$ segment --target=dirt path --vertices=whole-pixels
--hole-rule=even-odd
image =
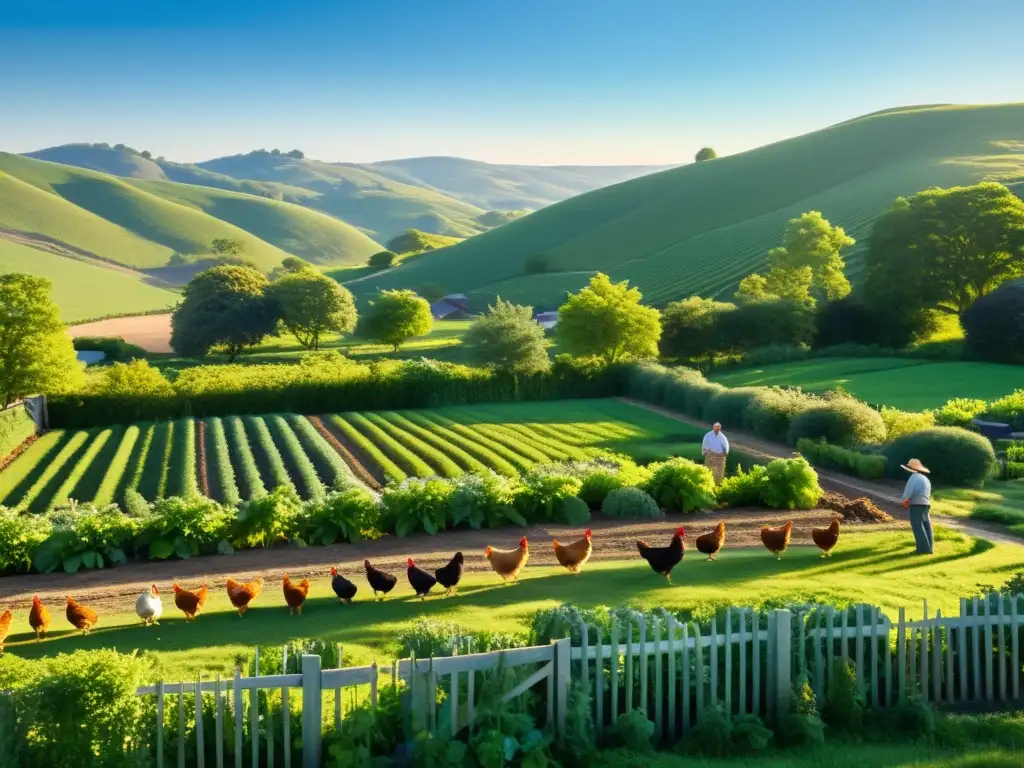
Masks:
[[[582,536],[583,528],[560,525],[536,525],[523,529],[511,527],[499,530],[461,530],[432,537],[422,535],[401,539],[388,535],[377,541],[319,547],[288,547],[240,552],[233,555],[204,557],[181,561],[134,562],[118,568],[67,575],[62,573],[5,577],[0,582],[0,605],[16,609],[27,608],[34,593],[53,603],[70,593],[104,611],[122,611],[138,593],[153,583],[168,591],[174,581],[193,588],[205,582],[211,590],[222,589],[227,578],[262,578],[276,582],[286,571],[293,577],[324,577],[332,565],[348,576],[362,579],[364,558],[389,571],[404,572],[406,558],[412,557],[428,571],[445,564],[456,550],[466,553],[465,567],[469,571],[488,571],[490,566],[483,554],[484,547],[513,548],[524,534],[531,542],[531,564],[556,565],[551,538],[567,542]],[[656,546],[665,546],[679,524],[687,528],[685,542],[690,556],[695,556],[694,537],[711,530],[720,519],[727,522],[726,548],[760,547],[760,525],[779,525],[790,519],[794,521],[792,546],[811,545],[811,528],[827,526],[836,513],[824,510],[786,512],[758,509],[754,510],[726,510],[690,515],[674,515],[653,521],[625,521],[597,516],[591,522],[595,561],[637,557],[635,539],[644,538]],[[844,530],[881,531],[902,528],[898,524],[848,524]]]
[[[150,353],[170,353],[171,313],[115,318],[77,325],[69,327],[68,332],[72,337],[91,336],[102,337],[106,336],[121,337],[127,342],[140,347]]]

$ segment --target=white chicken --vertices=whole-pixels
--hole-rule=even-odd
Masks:
[[[157,586],[153,584],[148,591],[142,593],[136,600],[136,613],[143,622],[144,625],[154,624],[158,622],[162,614],[162,603]]]

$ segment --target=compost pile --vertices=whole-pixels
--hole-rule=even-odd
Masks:
[[[824,492],[817,503],[820,508],[832,510],[840,513],[845,522],[892,523],[894,518],[882,510],[869,499],[865,497],[852,500],[842,494],[833,492]]]

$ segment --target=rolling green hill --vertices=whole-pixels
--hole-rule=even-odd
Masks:
[[[444,250],[419,257],[373,282],[373,288],[412,287],[435,284],[446,290],[467,292],[479,308],[496,295],[541,307],[558,306],[567,290],[578,290],[595,271],[605,271],[615,279],[630,279],[655,305],[692,294],[729,297],[741,277],[763,266],[767,251],[780,243],[785,221],[807,210],[818,210],[860,241],[847,255],[850,275],[856,280],[872,221],[898,197],[930,187],[973,183],[983,179],[1020,180],[1024,174],[1024,104],[918,107],[885,111],[737,155],[653,174],[575,197]],[[537,252],[548,255],[554,274],[524,276],[525,261]]]

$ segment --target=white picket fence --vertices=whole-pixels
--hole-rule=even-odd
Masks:
[[[205,695],[214,695],[214,733],[206,734],[200,717],[193,728],[196,753],[191,763],[206,768],[207,745],[213,745],[215,768],[264,765],[273,768],[279,744],[285,768],[292,766],[292,696],[301,696],[302,768],[320,766],[323,726],[343,728],[343,691],[365,686],[370,706],[376,706],[381,677],[386,685],[404,681],[406,706],[416,730],[449,727],[453,735],[473,725],[479,700],[476,675],[499,669],[517,669],[519,683],[501,696],[505,702],[538,688],[546,705],[547,726],[557,735],[564,727],[571,685],[576,684],[591,692],[593,720],[598,737],[622,714],[639,707],[655,722],[657,738],[671,741],[688,732],[709,708],[720,707],[731,715],[756,714],[770,721],[789,710],[794,684],[804,673],[822,704],[836,659],[847,658],[857,669],[857,683],[868,707],[888,707],[915,694],[936,703],[1003,702],[1020,699],[1020,636],[1024,619],[1017,603],[1024,597],[961,600],[959,617],[930,616],[926,602],[921,620],[908,621],[903,608],[895,625],[875,606],[857,606],[847,611],[814,606],[796,611],[734,608],[703,626],[680,622],[669,614],[614,622],[607,639],[596,626],[579,625],[580,644],[563,639],[539,646],[435,658],[403,659],[386,666],[322,669],[319,655],[303,655],[301,673],[244,677],[237,670],[233,679],[159,684],[137,691],[157,698],[157,766],[173,765],[165,754],[164,711],[171,696],[178,713],[176,765],[186,766],[186,698],[201,710]],[[281,691],[280,723],[269,706],[260,707],[259,691]],[[234,747],[227,756],[225,719],[229,704],[233,719]],[[249,755],[244,755],[245,691],[249,691]],[[446,689],[446,717],[438,716],[437,687]],[[325,719],[324,696],[333,697],[334,717]]]

